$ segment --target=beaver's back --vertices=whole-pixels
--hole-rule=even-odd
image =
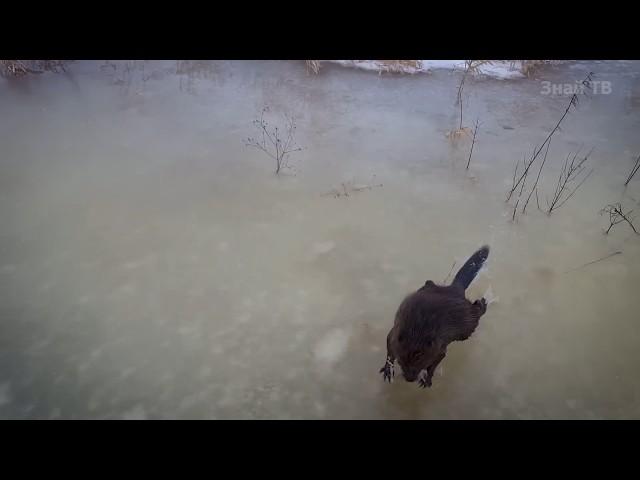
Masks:
[[[443,287],[435,285],[431,286],[427,285],[405,298],[398,309],[395,320],[395,325],[398,335],[413,341],[405,342],[405,344],[423,343],[428,340],[441,340],[437,343],[445,344],[458,339],[460,331],[464,329],[465,325],[473,321],[472,305],[464,296],[464,291],[454,286]]]

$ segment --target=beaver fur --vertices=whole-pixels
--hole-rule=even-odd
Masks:
[[[447,347],[452,341],[463,341],[470,337],[478,325],[480,317],[486,312],[487,303],[484,298],[471,303],[465,296],[465,291],[476,276],[489,255],[489,246],[483,246],[472,255],[458,272],[449,286],[440,286],[429,280],[419,289],[406,297],[397,310],[394,323],[387,337],[387,361],[380,371],[384,379],[390,381],[394,376],[394,366],[396,359],[401,367],[404,378],[409,382],[419,381],[419,385],[424,388],[431,386],[433,374],[439,363],[445,358]]]

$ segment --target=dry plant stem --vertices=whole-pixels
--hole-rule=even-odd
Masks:
[[[622,254],[622,251],[617,251],[608,255],[593,261],[584,264],[564,272],[565,274],[585,267],[604,260],[616,255],[621,254]]]
[[[634,211],[630,211],[625,214],[622,207],[621,203],[617,203],[608,205],[600,211],[600,214],[605,213],[609,213],[609,217],[610,225],[605,232],[605,235],[609,233],[612,227],[620,223],[624,222],[628,223],[633,230],[636,234],[640,235],[640,234],[632,223],[634,219],[630,220],[626,217]]]
[[[633,168],[627,179],[624,184],[625,188],[626,187],[636,173],[640,167],[640,155],[639,155]]]
[[[526,183],[526,179],[528,174],[529,173],[525,174],[524,178],[521,184],[520,190],[518,196],[519,199],[522,195]]]
[[[282,169],[288,167],[286,161],[287,157],[290,153],[303,150],[301,147],[292,148],[293,138],[296,127],[293,117],[286,116],[286,140],[282,141],[280,128],[276,127],[270,131],[267,123],[264,119],[264,113],[268,110],[265,106],[262,111],[259,119],[254,121],[254,125],[260,129],[261,135],[261,141],[250,137],[245,142],[246,145],[261,150],[276,161],[276,169],[275,173],[279,174]]]
[[[542,150],[545,146],[550,140],[553,135],[558,129],[561,123],[564,119],[568,113],[570,109],[573,104],[573,100],[576,95],[574,94],[567,108],[561,118],[540,147],[535,150],[533,155],[529,162],[527,163],[524,171],[514,186],[510,191],[507,197],[506,201],[509,201],[515,190],[526,177],[531,166],[539,155]]]
[[[537,197],[537,185],[539,181],[541,174],[543,168],[546,161],[551,141],[548,141],[544,156],[535,181],[531,191],[528,196],[522,210],[522,214],[526,213],[526,208],[530,200],[532,195],[535,191]]]
[[[463,120],[463,100],[462,96],[463,92],[464,84],[468,74],[471,68],[473,61],[469,60],[470,61],[465,61],[465,70],[458,89],[457,96],[457,102],[460,107],[460,115],[459,130],[462,130]]]
[[[444,278],[443,284],[447,284],[446,283],[450,276],[456,264],[456,261],[454,261],[448,274],[445,279]]]
[[[456,103],[461,103],[462,97],[462,93],[467,75],[469,71],[469,66],[467,65],[463,74],[457,93],[457,97]]]
[[[473,136],[468,161],[466,168],[468,171],[472,155],[475,142],[478,125],[479,119],[477,119],[475,124]]]
[[[589,177],[592,173],[593,169],[589,171],[589,172],[575,188],[562,200],[561,199],[569,182],[575,180],[582,173],[584,169],[583,165],[589,157],[593,150],[593,149],[576,164],[577,152],[573,157],[570,164],[568,164],[570,154],[565,161],[562,172],[561,171],[551,204],[547,202],[549,207],[547,213],[549,215],[556,209],[561,207],[563,205],[574,195],[577,190]]]
[[[512,188],[514,188],[516,182],[516,178],[518,170],[520,163],[520,161],[519,160],[516,164],[514,171],[514,173],[512,183]]]
[[[510,200],[515,190],[526,177],[529,169],[541,152],[545,146],[551,139],[551,138],[559,129],[562,122],[569,112],[572,106],[576,105],[578,101],[578,94],[573,94],[570,99],[569,103],[563,114],[555,126],[548,135],[540,147],[535,150],[533,155],[521,176],[509,192],[506,199],[507,203]],[[589,83],[591,79],[592,73],[590,73],[582,83]]]
[[[540,209],[539,200],[537,188],[535,189],[536,201],[537,207],[539,211],[542,211],[541,207]]]
[[[378,184],[368,184],[360,186],[356,186],[351,182],[343,182],[339,185],[343,188],[339,189],[335,188],[328,192],[321,195],[324,196],[332,196],[335,198],[345,197],[349,197],[351,193],[357,193],[366,190],[371,190],[374,188],[384,187],[382,183]]]
[[[527,161],[523,155],[522,163],[524,168],[524,172],[521,178],[520,189],[518,195],[518,199],[520,199],[522,195],[526,182],[526,180],[532,160]],[[512,191],[515,191],[517,187],[516,177],[518,172],[519,162],[517,162],[516,167],[514,171],[514,176],[512,182]],[[535,147],[534,149],[534,155],[535,153]]]

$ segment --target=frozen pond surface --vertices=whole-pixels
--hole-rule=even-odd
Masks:
[[[640,176],[622,188],[640,150],[640,62],[581,62],[541,68],[533,78],[516,80],[470,79],[464,89],[464,125],[481,121],[470,169],[465,171],[470,142],[454,147],[444,135],[459,122],[455,100],[460,74],[444,71],[412,76],[384,75],[332,65],[323,66],[319,75],[309,75],[301,62],[75,62],[67,72],[0,81],[0,418],[451,419],[640,418],[640,317],[634,301],[640,284],[640,239],[623,223],[604,236],[607,220],[597,214],[606,204],[621,201],[627,209],[640,209]],[[490,288],[496,298],[470,340],[453,344],[427,391],[401,380],[385,385],[378,371],[385,361],[385,339],[401,299],[429,279],[439,282],[484,242],[492,247],[487,267],[466,293],[473,300]],[[569,97],[543,94],[542,81],[571,84],[591,71],[611,85],[611,93],[584,97],[553,138],[540,189],[549,196],[568,152],[595,147],[588,164],[595,172],[563,207],[548,217],[533,207],[512,225],[512,207],[504,202],[516,161],[540,144],[565,110]],[[297,115],[297,142],[306,149],[291,156],[296,175],[273,175],[274,162],[259,151],[245,146],[242,140],[255,133],[252,122],[266,103],[277,120],[284,109]],[[325,194],[345,182],[383,185],[336,198]],[[619,250],[624,253],[568,273],[563,272]]]

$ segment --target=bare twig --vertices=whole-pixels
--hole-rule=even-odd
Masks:
[[[378,184],[371,183],[362,185],[363,184],[355,184],[352,180],[347,182],[342,182],[340,185],[341,189],[335,188],[321,195],[324,196],[333,196],[334,198],[345,197],[349,197],[351,193],[357,193],[366,190],[371,190],[374,188],[384,187],[382,183]],[[372,182],[376,176],[372,175]]]
[[[514,207],[512,217],[512,222],[515,222],[515,218],[517,209],[520,199],[518,198]]]
[[[568,163],[570,154],[566,159],[563,168],[560,174],[556,188],[550,204],[548,202],[548,209],[547,214],[549,215],[555,210],[559,208],[563,205],[574,195],[577,190],[587,179],[593,171],[593,169],[589,171],[575,188],[567,195],[563,196],[568,189],[567,187],[569,183],[577,179],[583,172],[585,168],[583,165],[589,157],[593,150],[593,149],[581,159],[576,162],[578,152],[576,152],[571,160],[571,163]]]
[[[286,139],[283,140],[282,130],[277,126],[271,129],[264,118],[264,114],[269,111],[268,107],[264,107],[259,118],[252,123],[259,129],[261,138],[250,137],[245,140],[245,145],[261,150],[276,161],[276,168],[275,173],[279,174],[283,168],[291,168],[288,164],[288,158],[291,153],[301,151],[302,147],[294,146],[294,137],[296,127],[294,117],[285,115],[285,131]]]
[[[593,261],[584,264],[564,272],[565,274],[582,268],[593,264],[609,258],[616,255],[621,254],[622,254],[622,251],[617,251],[608,255]]]
[[[520,198],[521,197],[526,183],[526,179],[528,174],[529,169],[527,168],[523,178],[523,180],[521,184],[519,194],[518,193],[518,198]]]
[[[465,70],[458,89],[457,94],[456,100],[456,104],[459,104],[460,110],[460,115],[459,130],[463,129],[462,128],[463,120],[463,101],[462,94],[464,86],[464,83],[469,72],[470,66],[470,61],[465,61]]]
[[[535,189],[536,201],[537,207],[540,212],[544,212],[540,206],[539,203],[538,190],[537,188]]]
[[[520,163],[520,161],[518,160],[515,167],[514,172],[512,183],[512,188],[514,188],[515,187],[517,174]]]
[[[630,220],[627,216],[631,214],[634,211],[623,212],[623,208],[620,202],[615,204],[610,204],[608,205],[600,211],[600,214],[607,213],[609,214],[609,220],[610,224],[608,228],[605,232],[605,234],[608,234],[614,225],[624,222],[628,223],[633,230],[636,234],[640,235],[640,234],[636,229],[633,223],[632,223],[635,218]]]
[[[570,99],[569,103],[563,114],[557,123],[540,146],[535,150],[533,155],[526,166],[525,170],[509,192],[506,199],[507,203],[510,200],[515,190],[526,177],[528,171],[542,151],[547,143],[550,142],[551,138],[560,128],[562,122],[569,112],[572,106],[575,107],[578,102],[578,94],[573,94]],[[590,84],[593,74],[591,71],[582,83],[588,85]]]
[[[635,174],[640,168],[640,155],[639,155],[633,168],[627,179],[624,184],[625,188],[631,180]]]
[[[456,264],[456,261],[454,261],[448,274],[445,279],[444,278],[443,284],[446,283],[450,276],[453,271],[454,268]]]
[[[535,181],[531,191],[528,196],[522,210],[522,214],[526,213],[526,208],[529,202],[534,191],[536,192],[536,199],[537,197],[537,187],[541,174],[543,168],[546,161],[549,148],[551,141],[547,142],[547,147],[545,151],[544,157],[539,170]]]
[[[458,89],[456,97],[456,105],[459,105],[460,110],[460,114],[459,127],[454,133],[460,132],[464,132],[465,128],[463,126],[463,91],[466,79],[470,73],[478,73],[480,66],[487,63],[491,63],[490,61],[482,60],[465,60],[465,67],[463,75],[460,83]],[[475,131],[474,134],[475,137]]]
[[[464,86],[465,81],[467,76],[469,72],[469,61],[465,61],[465,69],[460,83],[457,92],[456,100],[456,104],[460,103],[462,98],[462,93]]]
[[[522,163],[523,161],[523,165],[525,168],[525,173],[520,188],[516,202],[514,206],[512,217],[512,221],[516,222],[515,221],[517,213],[517,209],[519,204],[522,197],[523,191],[526,184],[526,180],[528,173],[528,167],[531,165],[527,163],[527,162],[526,158],[523,158]],[[514,177],[514,182],[515,180],[515,175]]]
[[[462,101],[462,92],[464,87],[465,81],[470,73],[474,73],[476,74],[481,73],[479,68],[483,65],[493,63],[489,60],[465,60],[465,67],[463,75],[457,93],[457,97],[456,104],[461,103]],[[462,128],[462,112],[461,117],[460,128]]]
[[[474,131],[473,134],[472,142],[469,155],[468,162],[466,168],[468,171],[472,155],[474,146],[479,122],[479,119],[476,120]]]

